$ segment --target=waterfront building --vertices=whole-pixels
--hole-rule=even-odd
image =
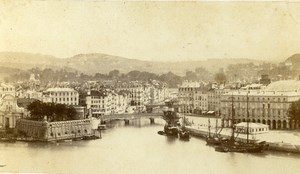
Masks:
[[[116,87],[117,91],[129,91],[130,93],[129,99],[130,101],[129,105],[132,106],[136,106],[136,108],[138,112],[142,112],[143,111],[145,107],[144,107],[145,105],[150,103],[150,90],[149,86],[144,86],[143,84],[136,82],[132,82],[128,83],[124,83]]]
[[[179,87],[178,92],[178,98],[179,112],[186,113],[194,113],[195,105],[195,92],[199,90],[200,86],[200,83],[196,82],[185,82]]]
[[[115,99],[115,113],[122,114],[120,113],[125,113],[128,107],[128,100],[129,92],[127,91],[119,91],[116,96]]]
[[[196,89],[193,94],[194,96],[193,101],[194,99],[194,113],[199,114],[203,114],[207,113],[209,108],[208,105],[208,99],[209,93],[207,89],[205,88],[200,88],[200,87]]]
[[[221,112],[221,96],[229,91],[229,88],[220,87],[216,86],[215,88],[211,88],[208,92],[208,109],[210,113],[214,112],[214,116],[215,115],[219,116]]]
[[[290,120],[288,116],[288,110],[292,102],[296,101],[300,99],[300,81],[290,80],[283,81],[274,82],[269,85],[263,90],[239,90],[231,91],[221,96],[221,117],[225,126],[228,126],[232,124],[231,119],[233,113],[236,122],[245,122],[247,118],[247,102],[248,104],[248,118],[250,122],[266,124],[270,126],[270,129],[291,129],[299,127],[299,123],[294,123],[296,122]],[[234,109],[232,114],[232,105]]]
[[[88,111],[89,109],[91,113],[90,114],[94,117],[98,117],[102,115],[108,115],[112,113],[112,100],[113,96],[110,92],[104,91],[92,90],[88,92],[86,96],[86,104]]]
[[[23,108],[18,107],[17,102],[15,87],[12,85],[1,83],[0,86],[0,129],[4,129],[13,128],[15,127],[16,121],[17,119],[22,118],[24,110]]]
[[[186,113],[205,114],[215,115],[219,115],[220,111],[221,99],[220,101],[221,95],[222,95],[228,91],[228,89],[214,84],[205,86],[200,84],[201,83],[194,82],[186,83],[186,82],[179,88],[178,97],[178,101],[179,107],[180,112]]]
[[[128,102],[129,102],[128,98],[131,94],[127,91],[122,91],[116,92],[112,90],[108,89],[104,89],[102,90],[91,90],[87,92],[88,93],[82,96],[86,97],[84,101],[87,108],[90,112],[90,115],[94,117],[98,117],[103,115],[118,114],[125,113],[128,107]]]
[[[43,94],[43,102],[50,102],[62,104],[71,105],[78,105],[79,103],[79,93],[75,90],[71,88],[48,88]]]

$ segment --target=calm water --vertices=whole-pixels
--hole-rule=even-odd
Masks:
[[[300,155],[279,153],[250,154],[230,153],[223,153],[215,152],[213,147],[206,146],[204,140],[192,137],[190,141],[182,141],[178,139],[168,137],[157,134],[157,131],[163,129],[163,120],[155,120],[156,124],[150,125],[150,121],[146,119],[144,120],[137,120],[125,126],[123,122],[115,122],[110,125],[110,128],[102,133],[102,139],[98,140],[69,142],[46,144],[42,143],[26,143],[22,142],[12,143],[0,143],[0,165],[7,165],[0,168],[0,172],[19,172],[60,173],[103,173],[107,174],[114,173],[137,173],[148,174],[152,173],[175,174],[180,173],[227,174],[240,173],[247,174],[260,173],[285,174],[300,173]]]

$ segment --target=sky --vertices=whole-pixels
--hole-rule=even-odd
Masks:
[[[20,1],[0,0],[0,51],[7,51],[37,53],[51,55],[61,58],[69,57],[83,53],[104,53],[123,57],[143,60],[168,61],[201,60],[212,58],[245,58],[271,60],[284,59],[296,53],[300,53],[300,2],[196,2],[128,2],[82,1]]]

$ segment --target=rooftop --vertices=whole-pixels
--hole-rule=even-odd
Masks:
[[[268,91],[297,91],[295,90],[300,91],[300,81],[296,80],[284,80],[280,81],[277,81],[272,83],[267,86],[265,90]]]
[[[70,92],[77,91],[71,88],[49,88],[45,91],[50,92],[68,92],[68,91]]]
[[[236,90],[234,91],[230,91],[223,95],[230,96],[232,95],[237,96],[246,96],[248,94],[249,98],[251,96],[300,96],[300,90],[299,92],[295,91],[273,91],[257,90],[248,91],[244,90]]]

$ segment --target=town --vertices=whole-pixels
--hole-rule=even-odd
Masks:
[[[52,141],[83,138],[97,136],[95,131],[101,123],[113,118],[135,115],[140,116],[146,114],[162,115],[163,110],[168,103],[172,103],[172,107],[176,107],[176,111],[182,114],[198,117],[214,117],[220,119],[222,127],[227,127],[242,122],[249,122],[267,125],[269,130],[294,130],[299,129],[299,119],[296,107],[300,97],[300,80],[295,76],[280,75],[269,77],[268,73],[256,77],[257,80],[244,79],[244,83],[241,78],[235,81],[228,81],[234,77],[230,76],[231,64],[225,73],[221,68],[214,76],[213,81],[194,80],[188,79],[194,75],[187,76],[185,81],[176,85],[158,80],[138,80],[132,81],[116,79],[120,74],[118,70],[114,70],[109,73],[115,80],[102,80],[98,81],[94,79],[79,82],[73,81],[50,81],[41,78],[39,73],[31,73],[27,78],[13,82],[1,83],[0,94],[1,109],[0,122],[2,140],[7,140],[7,135],[13,133],[20,133],[27,138],[20,138],[20,140],[29,140]],[[292,63],[283,64],[289,71],[293,71]],[[20,75],[10,75],[12,79],[18,77]],[[91,119],[97,120],[95,124]],[[235,119],[230,118],[234,115]],[[229,74],[227,78],[225,74]]]
[[[30,0],[14,1],[0,0],[0,173],[54,173],[157,174],[249,174],[257,173],[294,174],[300,173],[300,16],[300,2],[292,1],[215,1],[207,0],[185,1],[124,1]]]

